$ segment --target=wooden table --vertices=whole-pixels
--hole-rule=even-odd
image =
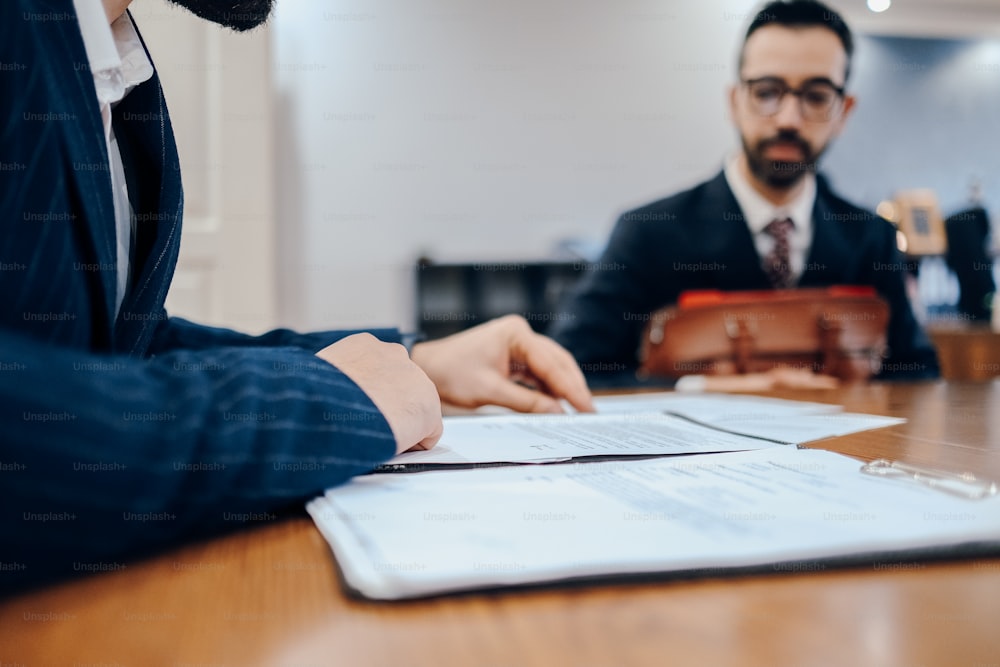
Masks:
[[[307,518],[296,518],[169,552],[116,573],[92,576],[0,603],[0,666],[73,665],[295,665],[506,666],[729,665],[793,666],[872,665],[987,667],[1000,664],[1000,557],[948,563],[884,564],[878,567],[636,584],[615,584],[478,594],[406,603],[371,603],[344,596],[328,547]],[[868,385],[794,397],[842,403],[852,410],[908,417],[907,424],[826,441],[817,446],[864,458],[886,457],[957,470],[970,470],[1000,478],[1000,382],[981,384]]]

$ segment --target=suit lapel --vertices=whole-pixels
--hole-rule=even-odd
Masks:
[[[183,197],[179,161],[168,113],[158,75],[154,73],[153,77],[131,91],[115,109],[113,121],[127,175],[130,202],[136,217],[136,229],[132,255],[132,275],[129,291],[123,303],[115,329],[116,348],[120,351],[141,356],[145,351],[156,327],[165,317],[163,307],[178,255]]]
[[[724,172],[720,172],[716,177],[707,183],[697,217],[706,227],[700,231],[699,247],[703,250],[705,261],[721,263],[721,270],[716,272],[717,288],[724,290],[769,289],[770,285],[763,269],[743,213],[725,178]]]
[[[155,328],[164,318],[163,305],[177,259],[179,245],[182,205],[182,195],[179,160],[158,76],[154,74],[153,78],[134,89],[115,110],[115,126],[128,179],[129,196],[136,218],[136,230],[132,256],[132,277],[130,287],[116,324],[116,346],[120,351],[138,355],[143,354]]]
[[[813,235],[811,247],[807,256],[805,269],[799,282],[800,286],[820,286],[850,282],[851,266],[857,253],[853,252],[848,241],[842,234],[835,211],[831,208],[824,184],[817,178],[817,192],[812,219],[813,223]]]
[[[102,269],[96,272],[96,280],[100,287],[102,309],[93,309],[94,345],[107,345],[113,324],[114,303],[117,288],[115,267],[117,260],[115,217],[108,155],[97,96],[85,49],[77,22],[65,21],[53,21],[53,28],[62,31],[62,38],[58,43],[66,45],[69,57],[65,62],[72,63],[72,76],[65,77],[66,84],[72,88],[66,91],[64,100],[78,100],[80,104],[66,103],[82,113],[73,123],[54,123],[67,128],[67,148],[72,165],[72,186],[78,198],[83,225],[93,246],[94,263]],[[67,3],[69,11],[75,11],[71,2]]]

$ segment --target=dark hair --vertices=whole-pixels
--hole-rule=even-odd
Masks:
[[[746,43],[750,36],[759,29],[771,25],[790,27],[821,27],[831,30],[840,40],[847,56],[845,75],[845,83],[850,74],[854,45],[851,32],[844,20],[838,13],[820,2],[813,0],[776,0],[762,7],[754,16],[747,30],[740,53],[738,66],[741,71],[744,63],[744,54]]]

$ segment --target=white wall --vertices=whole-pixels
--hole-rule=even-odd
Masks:
[[[860,36],[858,40],[855,73],[849,85],[859,101],[844,133],[831,149],[823,165],[836,187],[858,204],[871,208],[903,189],[928,188],[934,190],[945,216],[969,207],[970,184],[978,183],[983,205],[994,214],[1000,213],[1000,131],[996,122],[1000,116],[1000,39],[956,39]]]
[[[289,0],[281,2],[273,25],[278,129],[279,308],[282,322],[300,328],[383,324],[412,327],[411,270],[421,253],[442,261],[496,261],[544,257],[562,237],[605,238],[618,212],[711,176],[735,142],[724,109],[725,86],[733,79],[735,49],[755,2],[744,0],[697,2],[638,0],[478,0]]]
[[[275,182],[270,41],[267,28],[248,35],[237,35],[214,26],[172,5],[144,1],[134,3],[130,10],[155,63],[168,103],[180,158],[184,190],[184,221],[180,257],[166,304],[169,313],[204,323],[258,332],[278,325],[276,309]]]

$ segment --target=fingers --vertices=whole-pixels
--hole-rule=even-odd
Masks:
[[[518,316],[506,316],[443,339],[415,345],[411,352],[411,359],[428,374],[445,402],[469,408],[491,404],[529,412],[562,412],[559,400],[564,398],[578,411],[594,411],[592,398],[582,373],[570,354],[555,342],[534,332],[523,318]],[[534,382],[541,390],[536,391],[516,384],[518,378]]]
[[[505,378],[498,378],[489,392],[492,403],[520,412],[531,413],[552,413],[556,414],[565,412],[556,398],[513,382]]]
[[[515,332],[511,342],[511,356],[513,361],[526,363],[529,374],[538,379],[552,397],[566,399],[576,410],[584,412],[595,412],[593,400],[582,372],[570,353],[552,340],[542,335],[535,333],[527,326],[523,329]]]
[[[438,443],[443,434],[443,421],[438,421],[435,431],[413,446],[405,451],[430,450]]]
[[[797,388],[812,389],[833,389],[839,386],[839,380],[835,377],[824,375],[818,375],[814,374],[797,386]]]
[[[355,383],[369,398],[386,420],[395,439],[397,454],[416,446],[428,449],[434,446],[441,437],[442,430],[441,405],[435,385],[419,366],[411,360],[401,345],[383,342],[368,334],[357,334],[346,337],[315,354],[335,366]]]
[[[800,389],[830,389],[835,388],[839,385],[839,381],[831,376],[814,373],[806,369],[784,368],[775,368],[768,372],[777,388]]]
[[[773,389],[776,383],[774,378],[765,373],[750,373],[741,375],[726,375],[706,376],[704,390],[712,392],[743,392],[766,391]]]
[[[771,369],[765,372],[733,375],[706,376],[705,385],[705,391],[734,392],[750,392],[769,391],[777,389],[821,390],[836,388],[840,382],[832,376],[816,374],[806,369],[780,367]]]

